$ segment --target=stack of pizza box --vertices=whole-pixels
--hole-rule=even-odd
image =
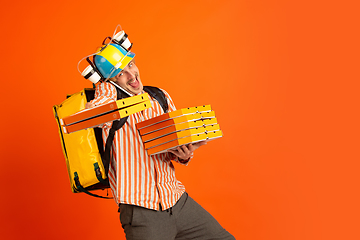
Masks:
[[[137,123],[136,126],[140,134],[144,144],[144,146],[148,153],[148,155],[152,155],[165,152],[170,149],[174,149],[180,146],[207,140],[211,140],[222,137],[222,132],[215,116],[215,112],[212,110],[210,105],[204,105],[195,107],[181,109],[174,111]]]

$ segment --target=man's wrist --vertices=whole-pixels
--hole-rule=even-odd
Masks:
[[[178,158],[178,161],[181,163],[187,163],[190,159],[192,157],[188,157],[190,158],[184,159]]]
[[[181,163],[185,163],[189,162],[192,157],[193,157],[193,153],[191,153],[190,157],[189,157],[186,159],[177,158],[179,159],[177,160]]]

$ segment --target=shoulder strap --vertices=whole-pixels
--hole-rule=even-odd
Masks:
[[[109,167],[110,163],[110,157],[111,149],[113,141],[115,134],[115,132],[119,129],[124,125],[128,118],[128,115],[127,117],[117,120],[113,121],[113,123],[111,129],[109,130],[109,134],[105,144],[105,149],[102,158],[103,164],[105,171],[105,175],[108,176]],[[117,99],[120,99],[130,97],[127,93],[123,91],[119,88],[114,85],[116,89],[117,93]]]
[[[166,97],[163,91],[160,89],[156,87],[150,86],[144,86],[143,89],[152,97],[157,100],[163,109],[164,113],[167,113],[168,111],[168,105]]]

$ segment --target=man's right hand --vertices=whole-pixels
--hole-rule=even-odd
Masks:
[[[92,102],[87,102],[85,105],[85,107],[86,109],[95,107],[95,104],[91,103]]]

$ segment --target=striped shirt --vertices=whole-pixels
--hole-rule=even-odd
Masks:
[[[112,147],[112,158],[110,164],[108,177],[113,197],[117,204],[121,203],[135,205],[150,209],[159,210],[159,204],[161,204],[163,211],[173,206],[185,191],[185,186],[175,178],[175,169],[172,161],[178,161],[177,157],[170,153],[165,153],[149,156],[144,148],[140,135],[137,130],[135,124],[142,121],[146,120],[164,113],[160,105],[156,100],[149,97],[152,105],[152,107],[137,113],[130,115],[127,121],[122,128],[116,131]],[[116,88],[111,84],[107,82],[98,85],[95,94],[95,98],[91,102],[96,105],[102,104],[117,100],[117,95]],[[169,108],[169,112],[176,110],[175,106],[171,98],[167,92],[163,91],[168,101]],[[103,140],[107,139],[112,122],[103,125]]]

